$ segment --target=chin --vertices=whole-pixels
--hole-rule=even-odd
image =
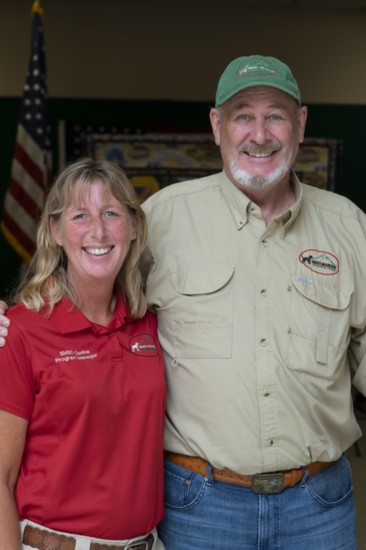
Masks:
[[[235,172],[232,175],[233,179],[239,187],[253,190],[258,189],[268,189],[276,185],[281,179],[274,178],[267,176],[262,176],[245,174],[245,175]]]
[[[253,190],[258,189],[269,189],[273,187],[277,184],[289,173],[290,169],[289,167],[284,165],[273,171],[267,174],[253,174],[246,170],[239,168],[233,163],[231,167],[231,174],[233,179],[239,187],[245,188]]]

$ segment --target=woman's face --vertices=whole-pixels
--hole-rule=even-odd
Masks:
[[[67,271],[70,281],[79,291],[83,290],[83,285],[97,282],[104,283],[112,288],[115,280],[129,251],[130,243],[137,237],[137,221],[124,205],[119,202],[102,182],[97,180],[90,185],[89,190],[82,194],[78,193],[77,182],[74,188],[71,203],[62,213],[59,220],[51,222],[51,230],[58,245],[62,246],[68,259],[68,266]]]

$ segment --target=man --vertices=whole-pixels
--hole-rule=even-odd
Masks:
[[[167,550],[278,549],[352,550],[356,549],[352,488],[349,467],[342,453],[361,435],[352,409],[351,380],[360,391],[366,394],[366,291],[366,220],[364,214],[347,199],[300,183],[291,168],[304,135],[307,111],[302,105],[299,88],[288,66],[273,57],[252,56],[234,59],[225,70],[218,84],[215,107],[209,112],[216,144],[220,146],[224,169],[220,174],[171,186],[155,194],[144,204],[149,223],[149,244],[143,263],[148,301],[158,314],[159,335],[165,354],[168,389],[165,442],[166,472],[166,515],[159,531]]]

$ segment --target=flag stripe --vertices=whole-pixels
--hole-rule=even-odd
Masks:
[[[16,228],[20,228],[27,236],[28,240],[31,244],[34,240],[29,238],[29,235],[36,236],[37,226],[37,220],[33,219],[31,215],[29,215],[28,211],[24,209],[22,204],[11,196],[9,193],[6,199],[7,208],[4,212],[4,219],[9,230],[13,227]],[[9,224],[8,219],[13,220],[14,224]],[[21,241],[24,241],[23,237]]]
[[[20,124],[18,127],[18,139],[15,147],[14,156],[27,172],[29,172],[33,179],[41,188],[44,192],[46,182],[45,179],[44,167],[45,157],[45,152],[33,141],[31,137]]]
[[[44,189],[42,190],[35,180],[22,164],[19,163],[17,159],[13,159],[11,179],[19,183],[24,190],[24,193],[29,196],[36,205],[40,208],[42,208],[44,200]]]
[[[35,222],[39,218],[40,208],[25,191],[25,189],[15,180],[11,178],[7,195],[4,202],[4,210],[10,214],[8,215],[14,216],[17,212],[17,207],[22,208]]]
[[[31,254],[27,251],[33,247],[33,243],[17,224],[12,217],[8,216],[6,212],[4,212],[2,224],[2,230],[5,236],[8,241],[15,249],[17,253],[21,256],[24,261],[29,261]]]

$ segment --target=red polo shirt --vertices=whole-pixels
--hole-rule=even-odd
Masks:
[[[165,384],[163,358],[157,339],[155,315],[149,313],[141,320],[130,320],[122,299],[118,300],[114,316],[108,327],[97,325],[87,320],[78,309],[72,310],[71,302],[65,299],[55,307],[50,319],[43,313],[36,313],[19,304],[9,310],[12,327],[5,347],[0,349],[0,408],[29,420],[27,438],[15,495],[20,517],[57,530],[105,539],[125,539],[146,533],[156,526],[163,516],[163,434],[165,403]]]

